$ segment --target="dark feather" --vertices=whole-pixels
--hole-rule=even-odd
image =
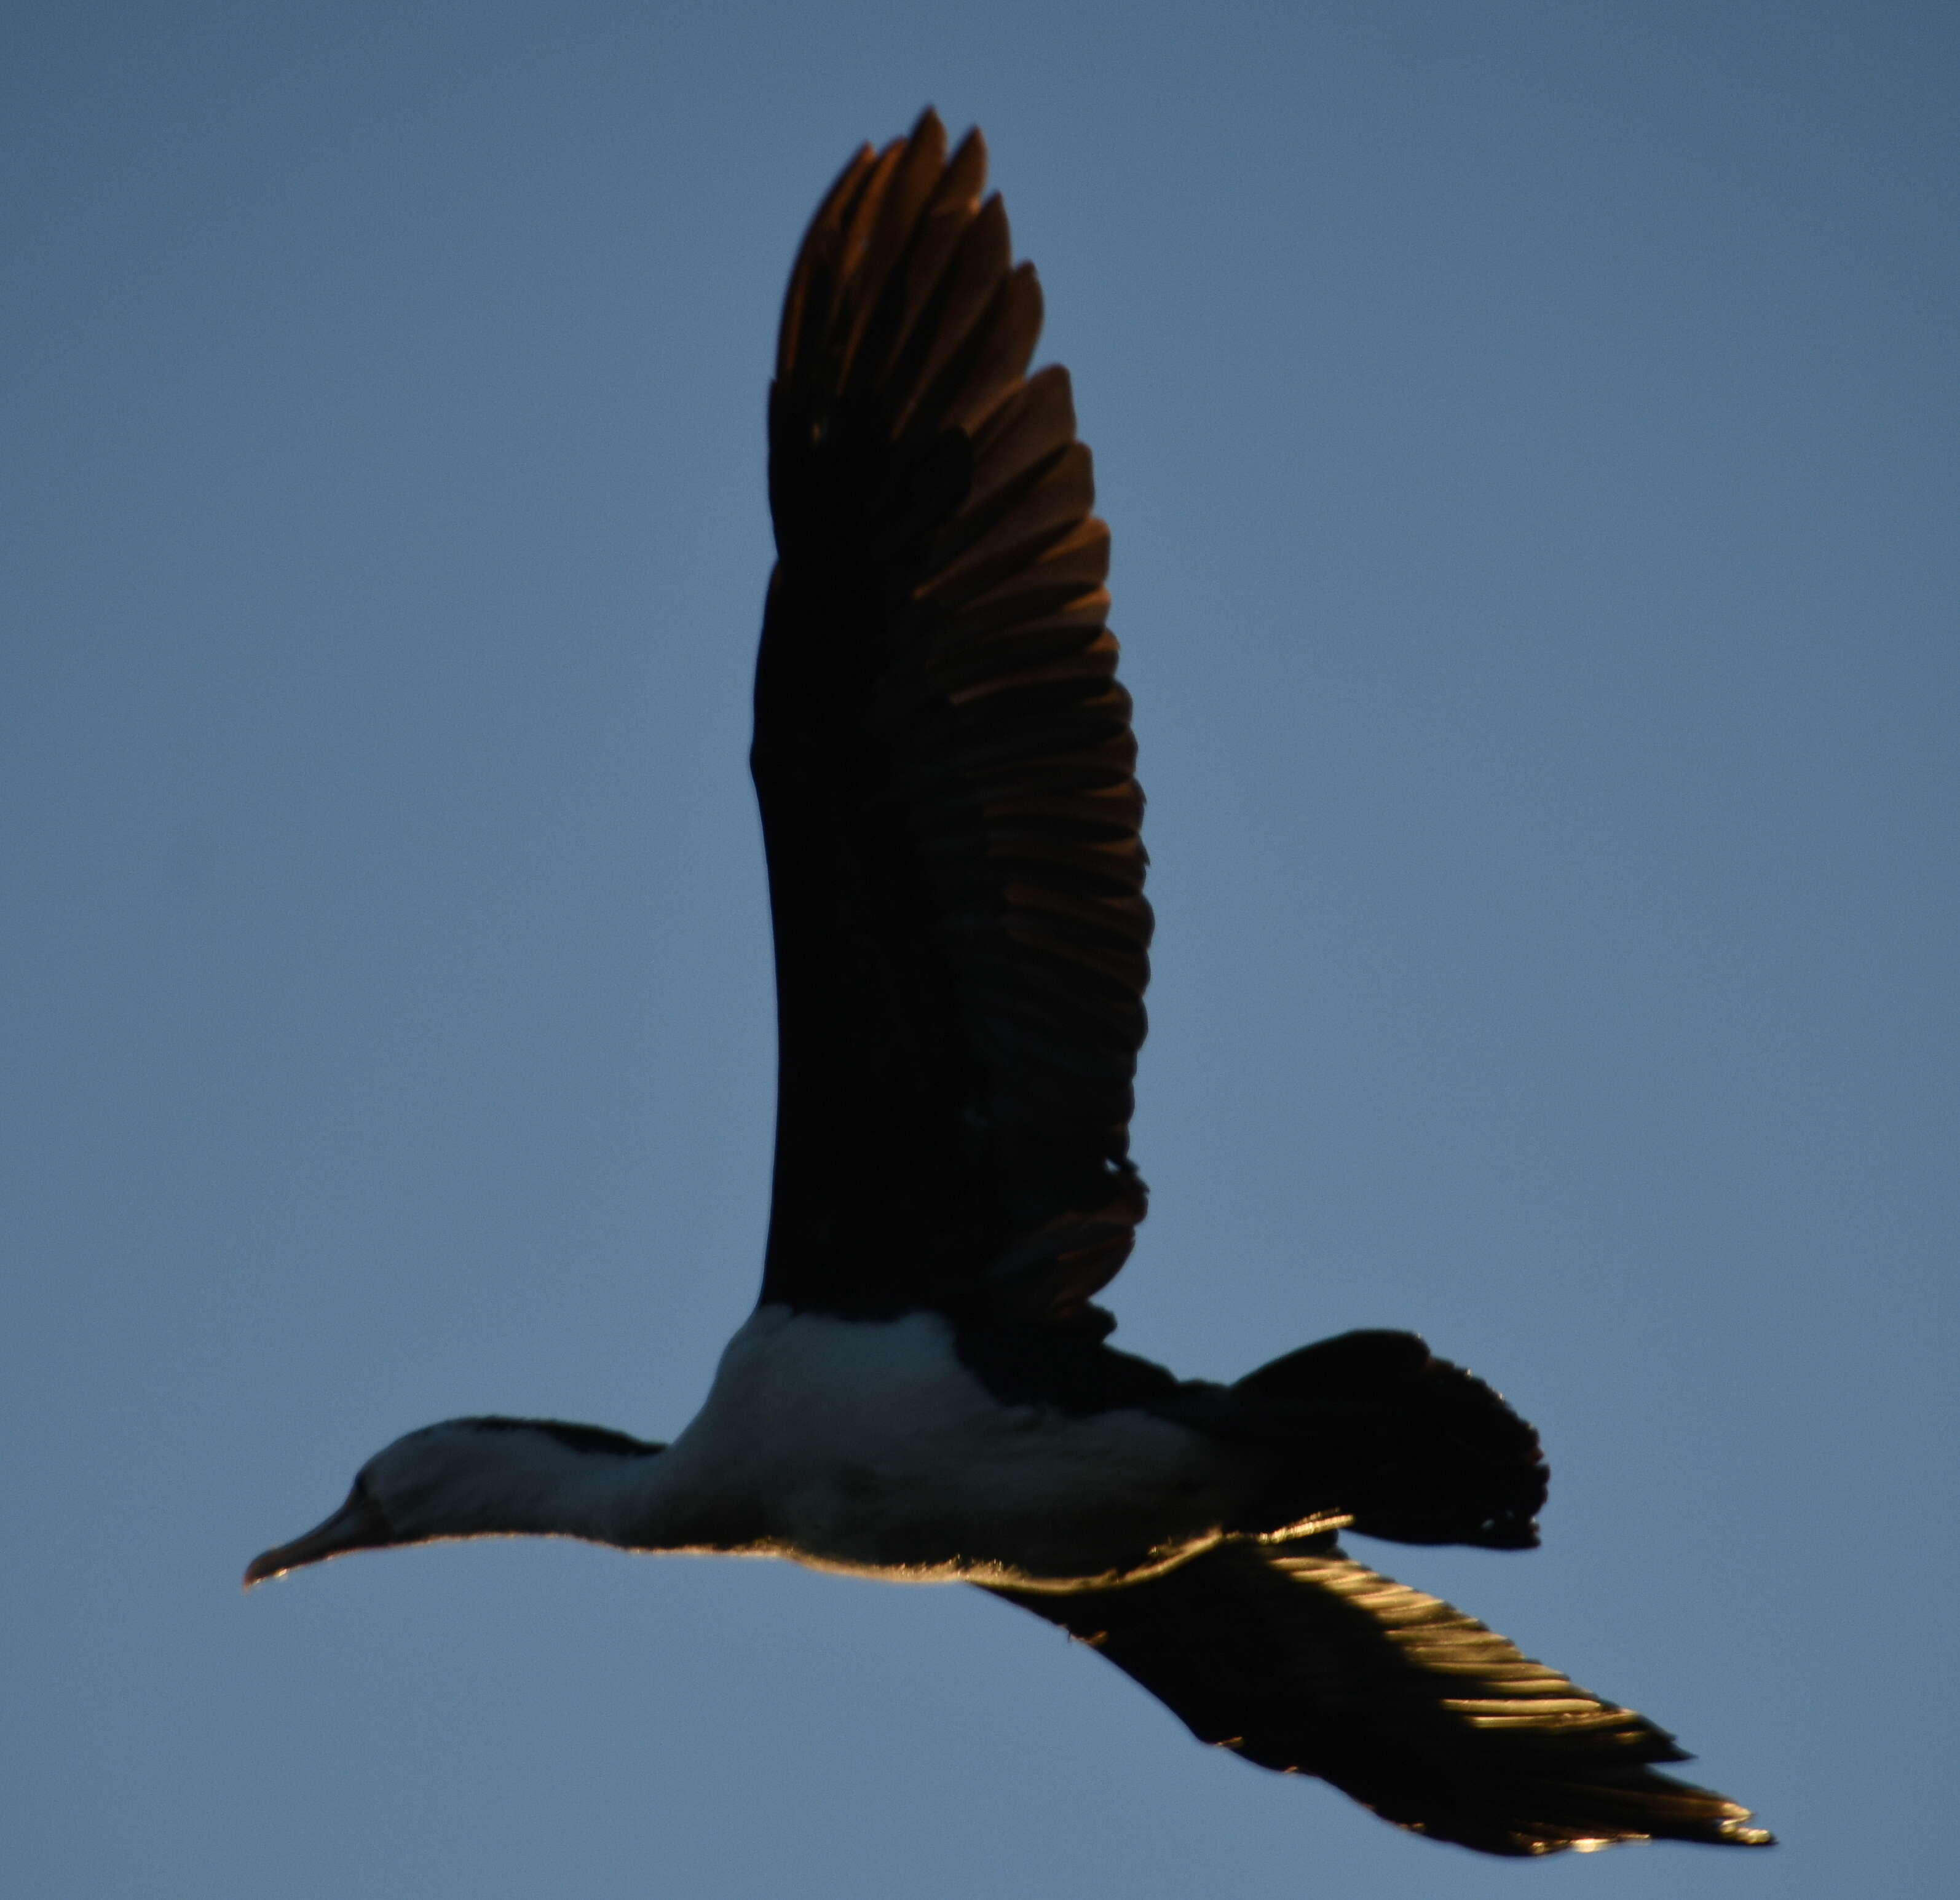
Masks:
[[[1669,1735],[1638,1714],[1596,1698],[1452,1607],[1348,1561],[1330,1536],[1281,1544],[1232,1541],[1157,1579],[1118,1589],[1069,1594],[995,1591],[1089,1644],[1163,1701],[1201,1739],[1271,1769],[1321,1776],[1392,1822],[1495,1855],[1535,1855],[1652,1838],[1752,1846],[1771,1841],[1738,1803],[1656,1771],[1652,1764],[1688,1759]]]
[[[1106,625],[1108,531],[1093,516],[1093,472],[1061,368],[1026,376],[1042,310],[1032,268],[1013,265],[1005,212],[984,189],[985,148],[975,132],[947,159],[943,129],[929,112],[908,139],[854,157],[817,211],[791,275],[770,403],[772,499],[778,549],[758,667],[753,764],[768,849],[777,955],[781,1060],[775,1190],[762,1298],[862,1314],[934,1304],[969,1320],[1094,1322],[1086,1302],[1122,1266],[1146,1202],[1127,1148],[1150,931],[1128,697],[1114,678],[1116,646]]]

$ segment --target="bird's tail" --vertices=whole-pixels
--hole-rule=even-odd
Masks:
[[[1357,1331],[1299,1349],[1251,1373],[1230,1389],[1271,1458],[1273,1479],[1245,1530],[1271,1533],[1296,1521],[1325,1515],[1332,1499],[1362,1533],[1411,1543],[1463,1543],[1497,1549],[1532,1548],[1538,1542],[1535,1517],[1546,1497],[1548,1475],[1536,1433],[1493,1389],[1462,1368],[1433,1355],[1420,1337],[1398,1331]]]

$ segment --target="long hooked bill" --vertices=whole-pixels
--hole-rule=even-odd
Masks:
[[[322,1523],[292,1542],[270,1549],[253,1559],[244,1571],[243,1586],[246,1589],[292,1570],[358,1549],[380,1547],[393,1541],[387,1518],[358,1483],[345,1503]]]

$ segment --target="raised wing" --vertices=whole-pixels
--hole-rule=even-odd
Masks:
[[[1651,1764],[1689,1759],[1669,1736],[1637,1713],[1600,1700],[1452,1607],[1346,1560],[1331,1536],[1277,1546],[1230,1543],[1157,1579],[1124,1588],[1069,1595],[996,1591],[1088,1643],[1166,1704],[1200,1738],[1268,1768],[1319,1775],[1400,1826],[1496,1855],[1536,1855],[1653,1838],[1758,1846],[1771,1841],[1736,1803],[1655,1771]]]
[[[1093,516],[1090,453],[1077,440],[1066,371],[1026,375],[1042,308],[1032,267],[1014,265],[998,196],[982,200],[986,152],[977,131],[947,160],[943,128],[929,111],[908,138],[854,158],[819,210],[800,252],[787,297],[770,411],[770,491],[778,548],[757,669],[753,764],[768,852],[777,964],[781,1066],[774,1193],[762,1298],[835,1311],[879,1314],[925,1304],[973,1317],[1084,1320],[1088,1298],[1121,1267],[1146,1203],[1126,1150],[1150,931],[1128,697],[1114,678],[1117,646],[1106,625],[1108,530]]]

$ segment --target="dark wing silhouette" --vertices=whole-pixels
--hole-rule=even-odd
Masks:
[[[1231,1542],[1158,1578],[1123,1588],[1071,1595],[995,1591],[1090,1644],[1166,1704],[1200,1738],[1269,1768],[1321,1776],[1393,1823],[1495,1855],[1534,1855],[1653,1838],[1752,1845],[1769,1844],[1770,1835],[1747,1825],[1750,1811],[1721,1796],[1656,1773],[1650,1764],[1689,1759],[1666,1733],[1635,1712],[1602,1701],[1452,1607],[1348,1561],[1330,1536],[1281,1545]]]
[[[1128,697],[1114,678],[1117,647],[1106,625],[1108,544],[1063,369],[1025,376],[1042,313],[1032,267],[1014,265],[999,198],[982,199],[986,151],[977,131],[947,160],[944,129],[929,111],[908,138],[854,158],[816,213],[787,293],[770,414],[770,491],[778,549],[758,663],[752,764],[767,844],[776,953],[781,1063],[774,1193],[762,1298],[861,1314],[932,1305],[963,1316],[1101,1322],[1086,1302],[1122,1265],[1146,1201],[1126,1149],[1150,931]]]

